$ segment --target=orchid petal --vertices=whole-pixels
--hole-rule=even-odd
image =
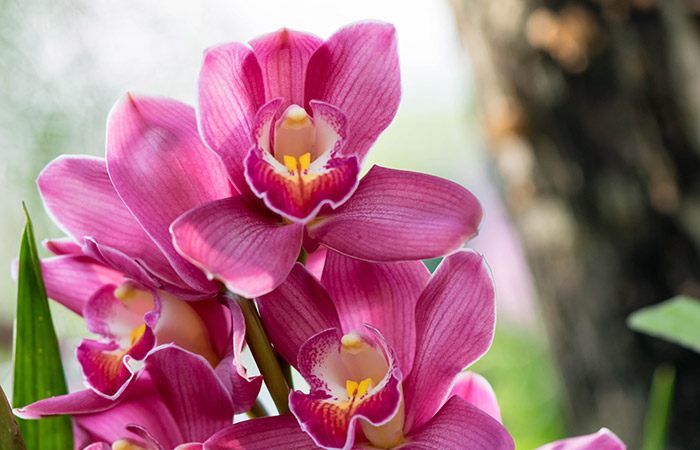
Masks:
[[[320,284],[301,264],[296,263],[286,280],[277,289],[257,299],[261,317],[269,336],[277,351],[293,366],[297,366],[297,355],[302,344],[318,332],[330,328],[340,328],[340,323],[332,302],[325,290]]]
[[[305,87],[305,107],[312,99],[329,103],[339,108],[347,115],[350,139],[342,149],[342,155],[356,155],[361,162],[368,150],[379,135],[389,124],[397,111],[400,98],[400,77],[395,29],[392,25],[378,22],[362,22],[341,28],[319,47],[310,59],[307,67]]]
[[[129,349],[123,349],[113,341],[105,342],[83,339],[76,350],[76,356],[87,385],[97,393],[113,400],[121,396],[124,391],[134,378],[136,371],[129,363],[130,359],[142,360],[155,344],[155,338],[149,327],[145,327],[143,334]]]
[[[251,409],[259,393],[263,380],[262,376],[248,377],[247,371],[242,362],[242,352],[244,348],[246,331],[245,319],[239,306],[235,300],[227,297],[229,309],[231,314],[233,334],[233,355],[230,361],[234,370],[230,370],[231,393],[236,414],[243,413]]]
[[[146,428],[140,425],[136,424],[128,424],[125,428],[129,431],[140,437],[144,441],[149,444],[148,447],[154,450],[165,450],[161,444],[152,436]]]
[[[498,404],[494,390],[485,378],[480,375],[473,372],[463,372],[458,375],[454,385],[449,395],[450,398],[456,395],[464,399],[490,415],[497,420],[502,423],[500,408]]]
[[[231,339],[232,326],[231,319],[228,309],[215,298],[210,301],[192,302],[188,303],[196,312],[202,320],[205,326],[205,329],[209,332],[212,345],[214,350],[217,355],[222,356],[230,353],[232,344]]]
[[[416,340],[416,352],[413,369],[404,384],[407,416],[406,424],[408,430],[418,429],[434,415],[447,397],[455,377],[465,368],[482,356],[492,343],[495,327],[495,306],[493,281],[482,256],[472,251],[460,251],[445,258],[436,270],[417,303],[416,310],[417,333]]]
[[[104,442],[100,442],[98,443],[93,443],[83,448],[85,449],[82,450],[112,450],[112,446]]]
[[[309,436],[301,430],[295,418],[291,415],[259,418],[233,424],[213,435],[204,444],[204,450],[264,450],[275,449],[298,450],[313,450],[318,448]]]
[[[41,243],[44,247],[55,255],[82,254],[81,246],[76,243],[73,239],[69,237],[64,238],[50,239],[46,239]]]
[[[202,272],[180,256],[173,247],[169,227],[173,220],[188,210],[201,204],[236,194],[226,179],[224,170],[216,156],[208,151],[199,138],[194,109],[175,100],[132,96],[128,93],[113,108],[108,119],[107,138],[107,170],[116,190],[135,218],[159,247],[178,274],[197,291],[218,292],[217,284],[209,282]]]
[[[374,166],[361,180],[357,189],[347,202],[325,215],[321,214],[308,227],[309,235],[324,245],[341,253],[360,259],[381,262],[426,259],[442,256],[459,248],[463,243],[476,234],[482,215],[481,207],[477,199],[467,190],[453,182],[429,175]]]
[[[459,450],[463,449],[476,450],[513,450],[515,446],[512,438],[504,427],[490,416],[475,406],[456,396],[451,398],[426,425],[410,436],[409,443],[401,447],[402,450],[433,450],[438,448],[445,450]]]
[[[310,273],[319,280],[321,279],[325,264],[328,249],[325,247],[320,247],[307,255],[306,265],[305,266]]]
[[[537,448],[536,450],[626,450],[626,445],[613,432],[606,428],[601,428],[597,433],[564,439],[553,442]]]
[[[106,284],[121,285],[124,281],[124,276],[120,273],[111,269],[84,255],[64,254],[64,255],[46,258],[41,260],[42,273],[48,297],[60,303],[77,314],[82,315],[83,308],[88,299],[99,289]]]
[[[231,423],[233,419],[233,405],[226,389],[220,381],[207,361],[202,357],[170,344],[160,347],[146,358],[145,369],[149,374],[182,433],[183,438],[180,442],[203,441],[220,429]]]
[[[156,439],[164,448],[172,448],[185,441],[176,421],[161,395],[147,374],[143,373],[134,383],[135,387],[128,392],[123,401],[107,410],[95,413],[73,415],[74,421],[94,435],[107,442],[113,442],[122,439],[133,439],[145,446],[140,435],[128,431],[127,425],[137,424],[143,429],[147,430],[149,435]]]
[[[229,178],[238,191],[246,195],[252,195],[244,177],[243,160],[253,144],[252,133],[256,113],[265,102],[265,89],[262,72],[254,53],[248,46],[238,43],[227,43],[208,49],[205,53],[199,79],[197,119],[201,136],[208,147],[220,157],[227,171]]]
[[[58,226],[76,242],[83,244],[85,236],[90,236],[101,244],[114,248],[135,259],[142,261],[146,267],[154,273],[171,280],[172,269],[162,253],[144,231],[125,206],[115,190],[108,175],[104,160],[92,157],[60,156],[47,165],[37,178],[37,182],[46,210]]]
[[[174,242],[179,252],[210,275],[224,282],[229,291],[250,298],[267,293],[281,283],[288,274],[300,250],[303,231],[303,226],[294,224],[286,225],[278,218],[270,216],[264,216],[247,204],[241,196],[211,202],[191,210],[178,218],[171,226]]]
[[[307,63],[313,53],[323,41],[319,38],[313,35],[284,28],[278,31],[264,35],[249,42],[253,49],[261,67],[266,93],[265,98],[270,99],[278,97],[285,99],[284,108],[292,104],[302,105],[304,100],[304,84]]]
[[[43,399],[21,408],[14,409],[14,413],[19,417],[25,419],[36,419],[49,416],[63,414],[82,414],[98,412],[111,408],[120,403],[137,383],[134,383],[126,390],[125,395],[115,400],[111,400],[99,395],[90,389],[79,391],[64,395]]]
[[[409,373],[412,366],[415,349],[415,305],[430,276],[429,271],[421,261],[414,261],[401,263],[379,264],[352,259],[330,250],[327,255],[322,281],[334,303],[344,332],[359,328],[365,323],[373,326],[380,330],[390,344],[396,351],[401,362],[400,366],[403,373]]]
[[[157,279],[138,262],[129,256],[118,250],[109,246],[100,244],[90,237],[86,236],[83,251],[85,255],[96,260],[104,265],[113,269],[118,272],[142,285],[154,288],[160,288],[162,284],[161,280]]]
[[[328,449],[339,449],[348,450],[353,447],[355,432],[359,420],[377,426],[386,424],[400,414],[398,427],[400,431],[403,419],[401,384],[402,376],[395,353],[377,330],[366,325],[368,339],[381,348],[383,369],[376,367],[345,367],[343,347],[338,329],[330,329],[323,331],[312,337],[300,348],[298,358],[298,370],[309,384],[310,390],[309,395],[298,391],[292,391],[289,396],[289,406],[304,431],[308,433],[319,446]],[[369,373],[373,373],[366,381],[370,382],[370,389],[360,396],[348,398],[346,380],[364,379]],[[356,355],[350,355],[350,361],[357,362]]]

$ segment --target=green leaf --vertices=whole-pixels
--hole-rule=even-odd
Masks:
[[[677,296],[664,302],[637,310],[628,317],[627,324],[631,329],[678,344],[700,353],[700,300],[686,296]]]
[[[20,434],[19,430],[4,392],[0,386],[0,449],[7,450],[27,450]]]
[[[18,292],[14,342],[14,375],[13,406],[21,407],[41,399],[67,393],[65,378],[60,357],[58,343],[52,322],[31,222],[25,206],[27,219],[20,247],[18,278]],[[72,424],[69,416],[59,416],[37,420],[18,420],[19,427],[28,450],[64,450],[73,448]]]
[[[642,440],[642,450],[664,450],[666,446],[671,400],[673,395],[673,391],[675,378],[675,370],[673,366],[667,364],[663,364],[656,369],[653,376],[651,389],[647,407]]]

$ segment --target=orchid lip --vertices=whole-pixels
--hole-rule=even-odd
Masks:
[[[347,135],[347,125],[344,113],[332,105],[315,101],[310,102],[311,113],[299,105],[293,104],[286,108],[276,120],[283,99],[279,98],[270,101],[259,109],[255,121],[256,125],[253,134],[254,144],[244,161],[244,175],[253,193],[264,202],[268,208],[291,222],[305,224],[314,219],[324,205],[335,208],[347,200],[357,187],[361,164],[355,155],[347,156],[340,155]]]

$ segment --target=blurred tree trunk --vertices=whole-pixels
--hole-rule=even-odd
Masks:
[[[678,370],[671,426],[671,448],[700,448],[700,358],[695,353],[628,331],[624,323],[629,312],[682,292],[700,296],[700,36],[698,22],[699,2],[684,0],[451,0],[463,40],[474,66],[479,103],[496,172],[502,181],[503,195],[521,235],[539,293],[541,307],[570,402],[572,433],[587,433],[606,425],[621,436],[632,449],[638,447],[652,370],[662,361],[672,361]]]

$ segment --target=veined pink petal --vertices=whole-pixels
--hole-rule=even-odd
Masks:
[[[301,430],[295,418],[291,415],[281,415],[283,416],[265,417],[241,422],[231,425],[215,434],[204,443],[204,450],[267,450],[274,449],[297,450],[313,450],[318,448],[309,436]]]
[[[225,363],[232,365],[228,372],[230,373],[231,389],[231,395],[233,400],[234,410],[236,414],[243,413],[251,409],[259,393],[263,379],[262,376],[248,377],[247,371],[242,362],[242,354],[245,344],[245,336],[246,332],[245,319],[241,310],[236,301],[230,297],[226,297],[232,320],[233,338],[233,355],[231,359],[222,361],[220,365]],[[217,372],[221,373],[217,366]]]
[[[261,317],[271,340],[278,352],[293,366],[297,366],[297,356],[301,345],[312,336],[321,331],[330,328],[340,328],[340,323],[332,302],[325,290],[320,284],[301,264],[296,263],[286,280],[275,290],[257,299]]]
[[[92,237],[86,236],[84,240],[83,251],[85,255],[122,274],[126,277],[142,285],[156,289],[162,286],[161,280],[156,278],[139,263],[131,257],[116,249],[106,245],[96,242]],[[173,271],[174,278],[176,276]]]
[[[54,415],[65,414],[83,414],[103,411],[116,405],[126,398],[131,389],[135,387],[137,383],[133,383],[126,391],[124,395],[114,401],[97,394],[93,390],[88,389],[41,400],[21,408],[16,408],[13,412],[19,417],[25,419],[35,419]]]
[[[464,399],[490,415],[497,420],[502,423],[500,410],[494,390],[485,378],[478,374],[469,371],[460,373],[457,377],[454,385],[449,395],[450,398],[456,395]]]
[[[249,42],[253,49],[261,67],[265,88],[265,99],[280,97],[285,100],[283,105],[284,109],[291,104],[302,105],[304,100],[304,84],[307,63],[311,55],[323,41],[319,38],[313,35],[284,28],[278,31],[259,37]]]
[[[417,430],[433,416],[443,403],[449,392],[455,377],[465,368],[482,356],[492,343],[495,327],[495,305],[493,280],[481,255],[472,251],[460,251],[445,258],[436,270],[417,303],[416,310],[417,333],[416,340],[416,352],[413,369],[404,383],[407,416],[406,430]]]
[[[226,355],[231,352],[232,340],[231,334],[232,332],[232,324],[229,311],[223,304],[219,302],[220,298],[214,298],[209,301],[193,302],[188,303],[196,312],[202,320],[210,336],[213,348],[217,355],[222,356]]]
[[[334,304],[344,333],[359,328],[366,323],[380,330],[397,353],[403,373],[409,373],[412,367],[415,350],[415,305],[430,276],[429,271],[421,261],[379,264],[349,258],[333,251],[328,251],[322,281]]]
[[[55,255],[78,254],[82,254],[81,246],[76,243],[73,239],[69,237],[64,238],[50,239],[46,239],[41,243],[46,249],[50,251]]]
[[[294,224],[285,225],[280,218],[263,215],[247,204],[242,196],[214,201],[193,209],[179,217],[171,226],[175,246],[181,254],[212,276],[224,282],[228,290],[242,296],[253,298],[269,292],[282,282],[289,272],[300,250],[303,231],[302,225]]]
[[[84,244],[84,236],[89,236],[101,244],[117,249],[130,257],[141,261],[151,271],[164,279],[171,280],[172,269],[162,253],[137,222],[123,203],[111,183],[104,160],[92,157],[68,156],[63,155],[57,158],[46,166],[39,176],[37,182],[46,210],[58,226],[77,242]]]
[[[155,437],[153,437],[149,431],[144,427],[140,425],[136,424],[128,424],[125,428],[129,431],[139,436],[142,440],[146,442],[149,450],[166,450]]]
[[[626,445],[613,432],[606,428],[602,428],[597,432],[592,434],[564,439],[547,444],[536,449],[537,450],[626,450]]]
[[[141,372],[132,389],[128,391],[123,401],[108,410],[86,414],[74,414],[72,419],[100,440],[107,442],[113,442],[123,439],[132,439],[144,446],[146,445],[141,436],[129,431],[127,425],[137,424],[143,429],[147,430],[149,435],[153,437],[166,449],[170,449],[181,443],[185,442],[177,422],[168,408],[161,394],[156,388],[147,373]]]
[[[93,443],[83,448],[85,449],[82,450],[112,450],[112,446],[104,442],[100,442],[98,443]]]
[[[357,189],[348,201],[335,210],[319,216],[307,226],[310,236],[330,248],[344,254],[364,260],[385,262],[392,261],[426,259],[445,255],[459,248],[463,243],[476,234],[482,215],[482,210],[478,201],[469,191],[455,183],[429,175],[374,166],[361,180]]]
[[[226,178],[224,169],[217,157],[206,149],[198,134],[194,108],[171,99],[125,95],[113,108],[108,119],[106,152],[107,158],[107,170],[117,192],[138,222],[159,247],[178,274],[195,290],[215,293],[219,290],[217,284],[207,280],[204,274],[175,251],[168,228],[174,219],[190,209],[204,203],[237,194]]]
[[[325,247],[320,247],[307,255],[306,267],[309,272],[313,275],[320,281],[324,268],[328,249]]]
[[[111,269],[84,255],[64,254],[64,255],[46,258],[41,260],[42,273],[48,297],[60,303],[81,316],[87,300],[99,289],[106,284],[121,285],[124,281],[124,276],[120,273]]]
[[[159,347],[146,358],[145,368],[182,433],[182,442],[202,442],[220,429],[232,423],[234,413],[231,399],[227,391],[207,361],[202,357],[170,344]],[[159,442],[161,436],[154,435]]]
[[[395,353],[381,335],[370,327],[366,327],[369,339],[382,349],[385,373],[376,372],[377,368],[358,367],[356,355],[349,356],[344,352],[339,329],[330,329],[323,331],[312,337],[301,347],[298,357],[298,370],[309,384],[310,390],[309,395],[298,391],[291,391],[289,398],[290,409],[297,418],[302,429],[322,448],[348,450],[353,448],[356,428],[359,420],[379,426],[389,423],[399,413],[403,421],[401,384],[402,376]],[[354,381],[358,383],[371,372],[375,373],[363,382],[370,381],[369,390],[357,397],[350,397],[346,383]]]
[[[511,450],[515,448],[513,440],[507,431],[500,423],[478,408],[457,396],[451,398],[425,426],[410,435],[409,443],[401,447],[402,450],[432,450],[436,449],[447,450]]]
[[[261,69],[254,53],[248,46],[238,43],[226,43],[206,50],[199,78],[197,117],[200,133],[206,145],[221,158],[230,179],[239,192],[245,195],[252,195],[244,177],[243,161],[253,144],[252,133],[256,113],[265,102],[265,87]]]
[[[187,444],[182,444],[174,448],[176,449],[173,450],[204,450],[204,446],[203,443],[185,443]]]
[[[305,107],[311,100],[318,100],[329,103],[341,109],[347,115],[349,127],[349,140],[342,150],[342,155],[356,155],[361,162],[368,150],[379,135],[389,124],[397,111],[401,93],[399,67],[395,29],[392,25],[378,22],[361,22],[341,28],[319,47],[310,59],[306,73],[305,92]]]

